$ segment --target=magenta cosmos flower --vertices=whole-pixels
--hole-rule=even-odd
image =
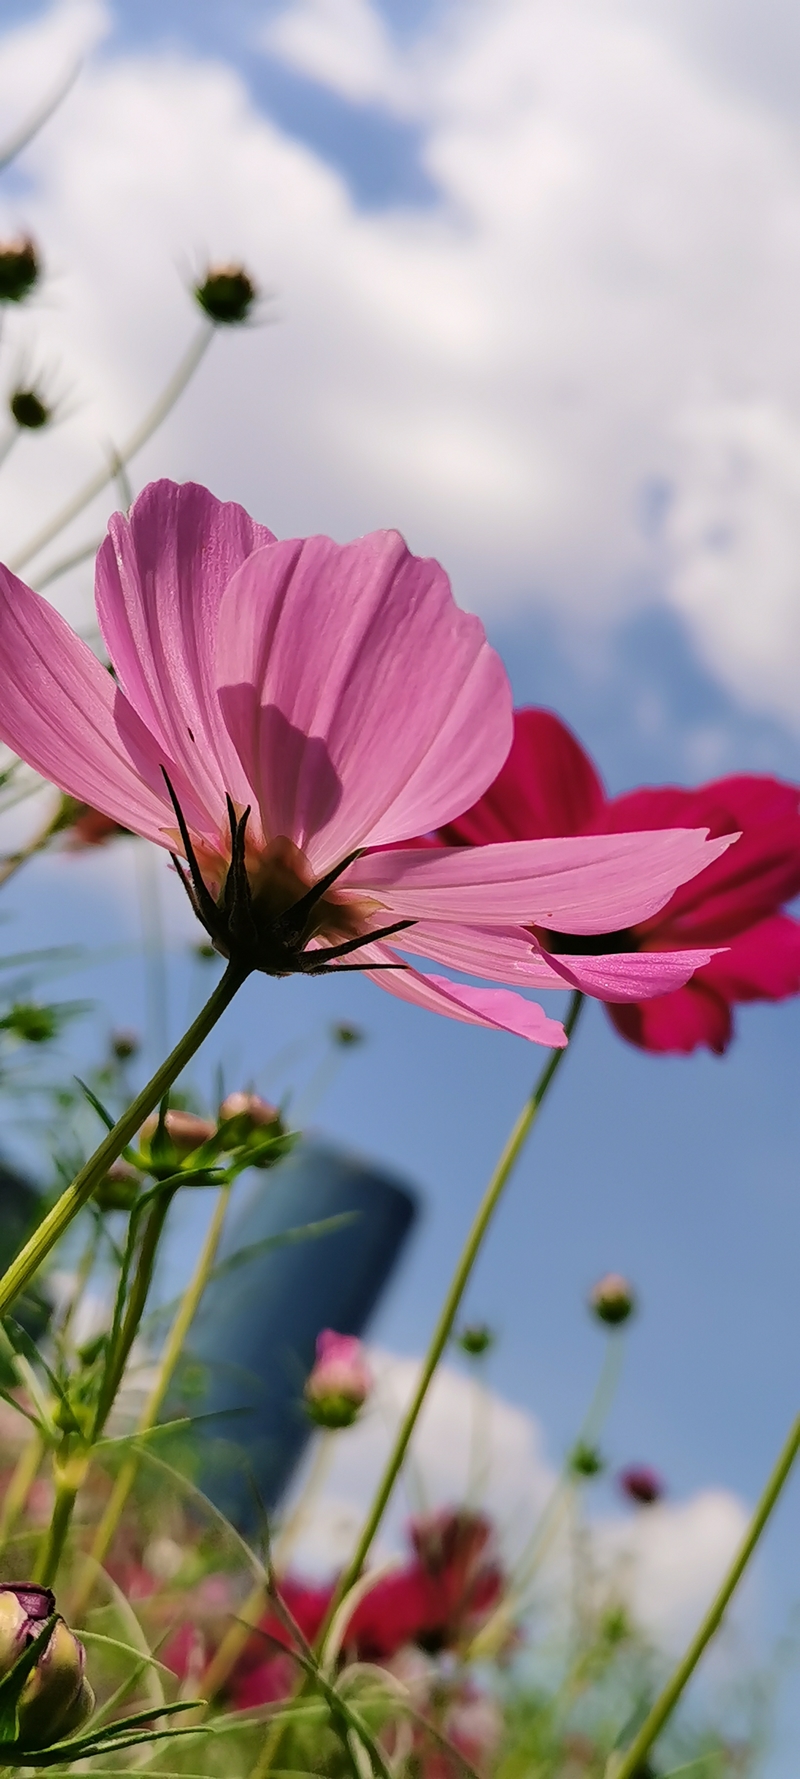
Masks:
[[[549,710],[525,709],[515,713],[514,743],[497,779],[475,806],[441,831],[442,842],[478,845],[567,834],[595,834],[701,824],[717,837],[739,831],[741,837],[729,856],[719,857],[650,916],[589,940],[574,939],[559,923],[539,936],[566,969],[578,962],[568,955],[575,949],[604,949],[644,955],[695,945],[721,948],[696,970],[687,984],[650,1001],[631,996],[627,1005],[608,1006],[613,1024],[628,1041],[653,1052],[690,1052],[702,1044],[718,1054],[725,1051],[733,1032],[731,1008],[737,1002],[780,999],[800,991],[800,924],[781,910],[800,890],[800,794],[797,788],[768,777],[739,774],[692,790],[675,787],[643,788],[609,800],[595,767],[567,726]],[[610,1002],[621,998],[598,985],[594,992]]]
[[[114,673],[109,673],[49,605],[6,570],[0,571],[0,737],[33,767],[70,795],[173,853],[194,906],[218,950],[241,971],[283,975],[358,968],[399,997],[470,1022],[505,1029],[552,1046],[565,1043],[562,1027],[526,997],[420,973],[385,942],[402,931],[402,950],[518,986],[564,986],[565,972],[525,929],[533,926],[594,935],[645,920],[730,841],[707,841],[703,830],[556,839],[424,852],[398,843],[447,823],[475,801],[500,770],[512,741],[512,710],[507,678],[477,619],[458,610],[439,564],[413,557],[395,532],[377,533],[343,547],[326,538],[278,541],[236,505],[220,503],[201,487],[160,482],[145,489],[128,516],[114,515],[96,563],[96,613]],[[687,978],[698,955],[608,961],[622,995],[661,991]],[[592,988],[599,960],[589,959],[568,974]]]

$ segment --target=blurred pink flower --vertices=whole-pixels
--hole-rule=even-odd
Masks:
[[[567,726],[549,710],[517,710],[513,746],[496,780],[472,808],[439,831],[442,844],[493,846],[502,841],[543,839],[556,834],[583,835],[665,829],[674,824],[703,824],[715,837],[739,832],[741,837],[729,855],[717,857],[655,912],[583,940],[559,921],[544,924],[537,935],[556,963],[580,985],[609,1003],[609,1016],[620,1034],[641,1048],[656,1052],[689,1052],[702,1044],[719,1055],[733,1035],[732,1006],[738,1002],[781,999],[800,992],[800,924],[781,910],[800,890],[800,791],[767,776],[737,775],[693,789],[670,787],[643,788],[609,800],[595,767]],[[656,957],[693,945],[722,948],[701,961],[684,986],[667,983],[655,999],[619,993],[620,976]],[[616,958],[573,954],[601,952],[605,943]],[[595,974],[595,987],[588,987],[587,972]]]
[[[523,926],[594,936],[654,916],[675,889],[726,849],[730,836],[707,843],[702,830],[560,838],[428,852],[398,844],[452,822],[496,778],[512,742],[511,698],[505,673],[478,620],[456,608],[442,567],[411,555],[396,532],[376,533],[344,547],[322,537],[280,542],[236,505],[220,503],[201,487],[158,482],[145,489],[128,516],[114,515],[96,563],[98,623],[114,670],[111,675],[47,602],[5,569],[0,572],[0,738],[69,795],[186,860],[185,886],[217,949],[242,968],[277,975],[360,968],[395,995],[471,1023],[504,1029],[549,1045],[564,1044],[563,1028],[525,997],[420,974],[383,942],[402,930],[402,948],[476,975],[533,987],[620,977],[618,959],[553,960]],[[618,993],[656,993],[687,979],[699,958],[676,952],[626,959]]]
[[[343,1427],[351,1424],[357,1417],[372,1388],[372,1375],[366,1360],[362,1343],[355,1337],[324,1329],[317,1337],[315,1363],[306,1381],[304,1392],[307,1408],[313,1419],[326,1427]]]

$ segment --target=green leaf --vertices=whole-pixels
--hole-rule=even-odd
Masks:
[[[66,1389],[41,1354],[36,1344],[24,1328],[11,1317],[6,1317],[3,1322],[3,1326],[15,1353],[19,1356],[26,1359],[33,1368],[39,1367],[44,1373],[70,1424],[69,1427],[62,1427],[62,1431],[81,1432],[79,1424],[75,1417]]]
[[[104,1106],[92,1089],[79,1077],[75,1076],[77,1084],[89,1103],[96,1112],[109,1131],[113,1129],[116,1121]]]

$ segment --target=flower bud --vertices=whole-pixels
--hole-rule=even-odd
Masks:
[[[113,1033],[111,1037],[111,1048],[114,1058],[119,1061],[125,1061],[129,1060],[137,1055],[141,1046],[141,1041],[138,1034],[131,1030],[120,1030]]]
[[[38,279],[40,268],[35,246],[30,237],[20,237],[0,244],[0,302],[19,303],[27,297]]]
[[[634,1464],[627,1467],[619,1474],[617,1481],[621,1492],[630,1500],[641,1506],[651,1506],[661,1500],[665,1493],[665,1484],[657,1472],[651,1466]]]
[[[217,325],[236,325],[245,321],[258,294],[256,285],[244,268],[234,263],[209,268],[203,281],[194,287],[195,298],[208,317]]]
[[[624,1277],[616,1273],[607,1273],[595,1284],[589,1295],[589,1307],[599,1320],[611,1326],[618,1326],[627,1320],[636,1309],[636,1298],[632,1287]]]
[[[465,1354],[471,1357],[479,1357],[485,1354],[494,1345],[495,1337],[491,1328],[485,1324],[476,1323],[464,1327],[456,1336],[456,1342]]]
[[[9,406],[12,417],[21,429],[38,430],[46,426],[52,419],[52,412],[35,389],[20,388],[14,391],[9,399]]]
[[[593,1478],[600,1474],[605,1467],[603,1457],[597,1448],[579,1439],[569,1455],[568,1466],[572,1475],[587,1479]]]
[[[332,1330],[323,1330],[317,1338],[315,1364],[306,1382],[304,1394],[308,1413],[317,1424],[330,1428],[341,1428],[351,1425],[356,1419],[372,1388],[372,1376],[365,1359],[362,1344],[356,1337],[339,1334]]]
[[[256,1094],[242,1091],[234,1091],[227,1095],[220,1106],[219,1115],[220,1123],[227,1125],[225,1147],[231,1149],[256,1132],[273,1129],[277,1132],[282,1128],[280,1112],[276,1107]]]
[[[120,1157],[112,1164],[104,1178],[100,1181],[93,1194],[94,1202],[101,1211],[127,1210],[132,1207],[140,1191],[141,1181],[137,1170]]]
[[[364,1034],[360,1028],[348,1022],[335,1022],[330,1029],[331,1041],[337,1046],[343,1048],[355,1047],[364,1041]]]
[[[158,1156],[159,1165],[171,1165],[173,1158],[177,1164],[214,1137],[217,1130],[216,1123],[181,1109],[169,1109],[163,1119],[164,1153]],[[141,1127],[140,1140],[143,1148],[152,1154],[153,1141],[159,1129],[159,1116],[153,1112]]]
[[[94,1695],[85,1675],[85,1652],[83,1646],[59,1616],[50,1639],[23,1685],[18,1704],[19,1740],[24,1749],[44,1748],[81,1727],[94,1708]],[[55,1612],[55,1601],[51,1590],[33,1584],[0,1584],[0,1674],[6,1675]]]

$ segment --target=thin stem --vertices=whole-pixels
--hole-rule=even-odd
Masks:
[[[139,1248],[138,1258],[125,1311],[116,1341],[110,1354],[102,1384],[92,1436],[94,1441],[100,1437],[117,1394],[143,1314],[152,1278],[157,1253],[169,1209],[178,1187],[178,1182],[170,1188],[166,1188],[155,1198],[147,1216]]]
[[[55,1580],[71,1523],[77,1494],[85,1479],[89,1463],[89,1451],[84,1447],[71,1457],[67,1454],[63,1461],[56,1464],[56,1488],[54,1508],[49,1529],[38,1560],[35,1567],[34,1578],[41,1585],[50,1587]],[[64,1443],[69,1446],[69,1439]]]
[[[0,1514],[0,1558],[3,1553],[19,1516],[25,1507],[29,1491],[36,1476],[45,1450],[44,1444],[37,1433],[33,1433],[26,1441],[19,1456],[5,1493]]]
[[[99,493],[119,476],[120,471],[139,451],[163,422],[185,389],[210,345],[215,329],[213,324],[203,323],[164,389],[144,418],[119,448],[112,461],[105,464],[78,491],[26,544],[8,565],[17,573],[66,527]]]
[[[552,1051],[538,1081],[517,1119],[489,1182],[468,1234],[438,1318],[411,1402],[402,1421],[354,1553],[337,1586],[320,1635],[322,1641],[341,1601],[359,1577],[395,1485],[430,1384],[450,1336],[462,1299],[485,1235],[510,1176],[565,1052],[560,1049]],[[576,991],[571,997],[565,1028],[568,1038],[574,1030],[583,1002],[583,995]]]
[[[211,1222],[192,1278],[183,1296],[164,1349],[155,1382],[141,1412],[136,1431],[141,1436],[155,1425],[185,1345],[186,1339],[215,1263],[228,1203],[230,1183],[220,1188]],[[96,1565],[102,1565],[118,1526],[138,1470],[138,1455],[134,1454],[127,1459],[118,1474],[91,1548],[92,1576]],[[79,1619],[86,1602],[85,1585],[73,1607],[73,1616]]]
[[[800,1414],[794,1421],[786,1442],[771,1473],[737,1553],[710,1607],[677,1667],[650,1711],[633,1742],[621,1758],[616,1754],[611,1756],[607,1768],[607,1779],[635,1779],[647,1754],[680,1698],[706,1647],[719,1627],[727,1607],[765,1528],[800,1451]]]
[[[0,1279],[0,1318],[4,1315],[14,1300],[26,1287],[42,1263],[146,1118],[155,1108],[206,1038],[236,994],[246,977],[241,968],[230,963],[200,1013],[167,1058],[119,1120],[37,1228],[25,1246]]]

